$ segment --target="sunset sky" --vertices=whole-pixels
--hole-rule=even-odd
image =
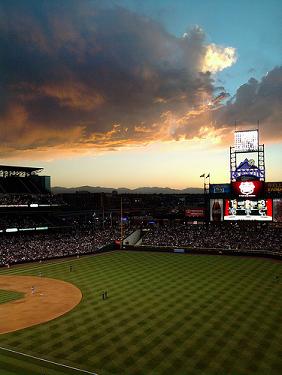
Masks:
[[[211,172],[211,182],[229,182],[229,147],[233,142],[234,122],[238,129],[254,129],[260,120],[260,141],[266,146],[266,181],[282,181],[282,0],[212,0],[122,0],[116,1],[96,0],[0,0],[0,137],[0,164],[36,166],[45,168],[44,174],[52,175],[52,185],[69,187],[85,185],[115,187],[166,186],[176,188],[201,186],[200,174]]]

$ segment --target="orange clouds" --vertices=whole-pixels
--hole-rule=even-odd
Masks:
[[[65,82],[61,85],[52,84],[39,88],[38,93],[48,97],[56,98],[62,106],[67,106],[67,107],[80,109],[88,111],[93,110],[100,106],[104,103],[104,98],[98,93],[94,90],[83,85],[79,83],[69,81],[71,82]]]
[[[5,50],[2,55],[2,71],[4,79],[0,83],[1,100],[0,107],[1,157],[11,157],[28,153],[54,156],[78,153],[92,153],[144,145],[154,142],[169,142],[173,140],[196,140],[208,138],[217,144],[222,138],[222,130],[231,126],[234,117],[239,121],[251,122],[259,111],[261,119],[268,119],[270,134],[281,113],[275,92],[281,88],[280,71],[275,72],[277,78],[270,81],[271,75],[260,83],[250,82],[240,89],[232,100],[227,101],[228,95],[224,90],[219,94],[212,75],[236,62],[236,51],[231,47],[224,47],[206,43],[204,31],[197,26],[180,38],[171,35],[158,23],[119,7],[99,7],[96,2],[78,2],[70,0],[67,7],[63,6],[64,2],[43,2],[32,0],[25,2],[16,0],[1,7],[4,19],[0,26],[1,35],[0,50]],[[21,22],[18,16],[19,8],[21,13]]]

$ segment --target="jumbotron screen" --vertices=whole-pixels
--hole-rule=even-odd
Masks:
[[[224,216],[224,220],[245,220],[268,221],[272,221],[272,199],[261,199],[257,200],[239,199],[232,199],[230,200],[226,199],[225,201]]]
[[[249,198],[253,198],[264,195],[264,183],[261,181],[237,181],[232,183],[232,192],[234,196],[248,199]]]

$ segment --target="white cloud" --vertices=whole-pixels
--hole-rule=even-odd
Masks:
[[[202,72],[208,72],[215,73],[233,65],[237,60],[236,48],[232,47],[223,47],[213,43],[208,45],[207,45],[203,63]]]

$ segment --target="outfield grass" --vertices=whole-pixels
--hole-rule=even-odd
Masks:
[[[33,264],[0,271],[0,274],[37,275],[42,272],[43,276],[66,280],[78,286],[83,294],[83,300],[76,308],[64,316],[50,322],[12,333],[0,336],[0,346],[94,372],[100,375],[123,374],[217,375],[221,374],[244,375],[248,374],[271,375],[281,375],[282,371],[282,287],[281,263],[263,259],[217,256],[194,256],[181,254],[141,253],[124,253],[118,252],[63,262],[37,265]],[[78,373],[0,350],[0,374],[13,375],[56,375]],[[104,302],[100,294],[107,289],[109,298]],[[69,272],[69,264],[73,264],[73,271]],[[280,281],[276,281],[276,275],[280,275]]]

